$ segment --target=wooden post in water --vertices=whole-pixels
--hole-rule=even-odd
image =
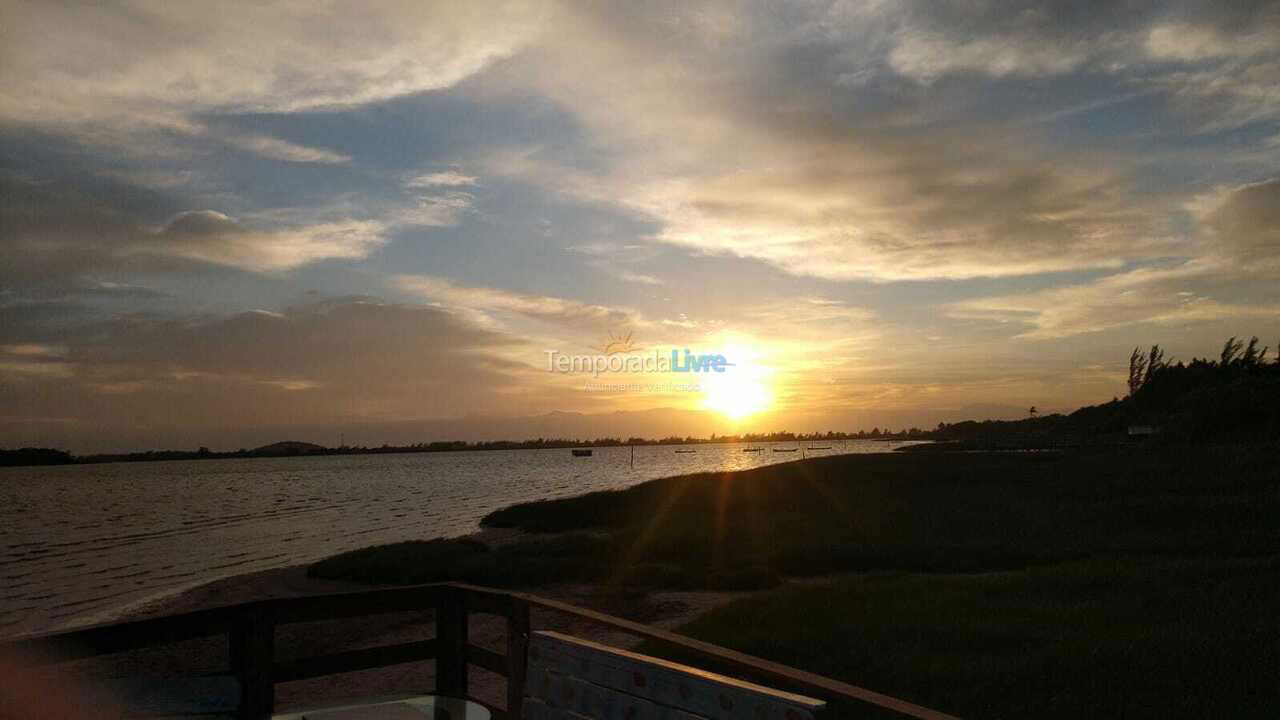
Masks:
[[[634,445],[630,445],[630,468],[634,470]]]

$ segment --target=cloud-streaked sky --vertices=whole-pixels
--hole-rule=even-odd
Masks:
[[[0,445],[53,444],[80,450],[146,446],[165,441],[270,441],[306,428],[447,428],[451,418],[475,424],[551,413],[706,409],[702,393],[584,390],[582,379],[547,372],[546,350],[584,354],[629,331],[639,347],[738,352],[769,395],[769,410],[734,422],[713,413],[646,433],[922,425],[974,415],[1069,409],[1122,395],[1129,349],[1158,342],[1177,358],[1211,354],[1228,335],[1280,335],[1280,5],[1273,3],[711,2],[26,3],[4,0],[0,41]]]

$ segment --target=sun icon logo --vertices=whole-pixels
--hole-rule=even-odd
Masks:
[[[628,330],[625,335],[617,336],[611,331],[608,334],[608,338],[601,348],[601,352],[607,356],[629,353],[642,349],[632,341],[633,331]]]

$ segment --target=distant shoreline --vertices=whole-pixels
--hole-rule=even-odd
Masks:
[[[796,435],[781,433],[703,438],[626,439],[606,438],[591,440],[558,439],[515,441],[444,441],[401,446],[346,446],[334,448],[293,441],[282,442],[254,449],[242,449],[234,451],[213,451],[205,449],[193,451],[169,450],[99,454],[76,456],[64,451],[45,448],[0,449],[0,467],[22,467],[168,461],[305,457],[462,452],[619,447],[646,447],[727,444],[797,442],[886,441],[927,440],[926,433],[871,434]],[[22,454],[29,455],[25,462]]]

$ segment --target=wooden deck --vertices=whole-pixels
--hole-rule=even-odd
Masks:
[[[235,717],[256,720],[271,717],[276,684],[434,658],[436,665],[436,693],[469,699],[468,665],[480,667],[506,678],[506,707],[489,707],[496,719],[523,719],[532,609],[559,613],[645,639],[706,670],[827,701],[834,710],[823,717],[906,717],[924,720],[954,720],[953,716],[862,688],[628,620],[538,596],[455,583],[435,584],[269,600],[138,621],[95,626],[58,634],[26,637],[0,644],[0,650],[45,665],[205,637],[226,636],[231,652],[228,674],[237,679],[240,691]],[[288,624],[435,609],[435,638],[378,647],[353,650],[280,662],[275,657],[275,628]],[[468,617],[474,613],[503,617],[507,628],[505,653],[472,644],[468,638]]]

